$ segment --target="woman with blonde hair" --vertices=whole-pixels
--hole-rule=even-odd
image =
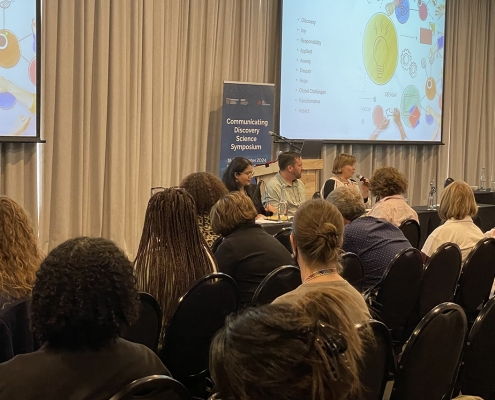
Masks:
[[[478,207],[476,203],[472,189],[466,182],[460,181],[455,181],[444,189],[441,195],[438,213],[441,219],[446,222],[437,228],[430,234],[421,251],[427,259],[433,254],[438,247],[447,242],[451,242],[457,244],[461,250],[463,262],[476,242],[484,238],[484,234],[474,223],[472,219],[478,212]]]
[[[351,178],[355,171],[356,157],[348,154],[342,153],[335,158],[333,164],[332,172],[334,175],[325,181],[320,191],[320,197],[325,200],[329,194],[336,188],[345,186],[350,187],[358,193],[362,195],[364,203],[368,203],[369,189],[368,183],[366,179],[361,183],[361,190],[359,187],[358,182]]]
[[[219,394],[212,398],[219,399],[252,400],[264,399],[279,400],[343,400],[360,394],[361,386],[359,379],[359,363],[362,358],[363,346],[371,334],[365,329],[359,330],[355,328],[353,318],[348,311],[347,298],[339,292],[310,292],[300,298],[294,305],[286,304],[271,304],[255,308],[251,308],[238,315],[228,317],[224,328],[219,331],[213,340],[210,349],[210,368],[213,379],[219,389]]]
[[[150,199],[147,207],[142,235],[134,265],[137,281],[137,289],[149,293],[156,298],[161,307],[163,313],[162,328],[160,343],[162,343],[167,325],[175,310],[179,299],[187,290],[192,283],[203,276],[216,271],[216,265],[211,252],[198,226],[194,202],[191,196],[185,189],[174,187],[154,194]]]
[[[233,277],[239,286],[240,296],[240,306],[250,304],[255,291],[263,279],[272,271],[278,267],[292,263],[289,251],[276,239],[265,231],[260,225],[255,223],[257,212],[251,200],[246,196],[238,192],[231,192],[216,203],[212,208],[210,216],[213,231],[225,237],[214,254],[218,264],[219,270]]]
[[[274,303],[294,303],[309,292],[317,291],[326,292],[340,292],[347,299],[345,303],[349,313],[352,317],[354,323],[359,323],[370,318],[367,306],[360,293],[338,274],[341,268],[338,259],[343,241],[344,223],[342,215],[336,207],[324,200],[318,199],[304,203],[294,215],[293,230],[290,239],[293,250],[293,254],[296,259],[301,271],[302,285],[294,290],[275,299]]]
[[[31,223],[27,214],[21,206],[13,200],[5,196],[0,196],[0,308],[3,308],[10,303],[25,298],[30,297],[35,279],[36,273],[42,260],[43,255],[38,248],[38,243]]]

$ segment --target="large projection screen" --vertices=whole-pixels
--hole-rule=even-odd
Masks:
[[[39,74],[39,58],[37,54],[40,49],[40,28],[41,0],[0,0],[0,142],[40,142],[39,115]]]
[[[291,139],[321,139],[333,142],[377,142],[442,144],[442,101],[445,35],[445,0],[398,0],[394,1],[362,0],[331,1],[327,0],[284,0],[282,26],[282,60],[280,102],[280,134]]]

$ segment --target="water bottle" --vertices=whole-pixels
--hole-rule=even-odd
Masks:
[[[287,199],[286,188],[284,185],[282,188],[280,197],[278,205],[278,221],[281,221],[281,217],[282,215],[287,216]]]
[[[479,185],[479,190],[486,190],[486,180],[485,167],[483,167],[481,173]]]
[[[430,182],[430,188],[428,196],[428,200],[427,209],[430,210],[436,210],[437,205],[436,190],[436,179],[432,178]]]

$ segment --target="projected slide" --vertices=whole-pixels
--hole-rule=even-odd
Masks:
[[[37,137],[36,122],[36,0],[0,0],[0,63],[0,137]]]
[[[445,0],[334,0],[317,0],[295,1],[285,0],[283,4],[283,26],[280,113],[280,134],[293,139],[313,138],[340,141],[388,141],[441,142],[441,123],[444,53]]]

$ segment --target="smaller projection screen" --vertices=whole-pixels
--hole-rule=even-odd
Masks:
[[[442,102],[445,36],[445,0],[352,0],[340,1],[318,0],[283,0],[280,112],[280,134],[291,139],[321,139],[333,142],[366,142],[421,143],[442,144]]]
[[[40,142],[39,111],[39,68],[40,31],[41,0],[0,0],[0,142]]]

